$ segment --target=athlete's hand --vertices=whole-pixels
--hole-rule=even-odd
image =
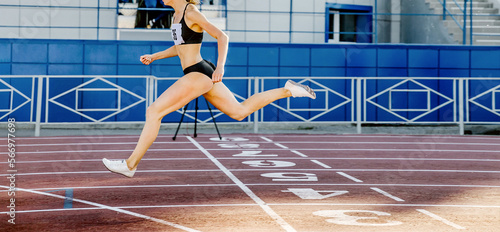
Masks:
[[[221,82],[224,74],[224,68],[219,66],[217,66],[212,76],[212,81],[215,83]]]
[[[149,55],[144,55],[140,57],[140,60],[143,64],[148,65],[152,63],[153,61],[152,55],[151,55],[147,54]]]

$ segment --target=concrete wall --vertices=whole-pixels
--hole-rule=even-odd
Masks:
[[[28,39],[32,38],[43,39],[91,39],[112,40],[116,39],[117,15],[116,10],[117,0],[2,0],[0,3],[0,38],[19,38]]]
[[[401,15],[401,42],[404,43],[437,44],[455,44],[452,37],[448,32],[448,30],[443,23],[440,15],[432,16],[427,15],[417,16]],[[435,14],[435,12],[430,10],[428,5],[422,0],[401,0],[401,14]]]
[[[376,3],[378,4],[377,8],[378,12],[377,13],[377,25],[378,43],[400,43],[400,15],[401,9],[400,0],[380,0]]]
[[[51,39],[117,40],[117,25],[116,0],[1,0],[0,5],[0,38]],[[241,0],[227,0],[228,13],[227,18],[227,29],[232,42],[285,43],[324,43],[325,33],[325,9],[326,3],[352,4],[373,6],[375,11],[375,0],[253,0],[249,1]],[[438,17],[424,16],[399,16],[398,13],[432,13],[422,0],[377,0],[378,13],[383,15],[377,15],[377,25],[373,25],[378,31],[378,43],[417,43],[448,44],[453,42]],[[140,37],[150,40],[168,40],[170,36],[152,36],[144,36]],[[384,15],[391,12],[397,15]],[[496,2],[500,0],[490,0]]]
[[[500,0],[488,0],[489,2],[493,3],[494,7],[495,8],[499,8],[500,10]]]
[[[230,32],[231,41],[240,42],[286,43],[290,42],[295,43],[324,43],[325,33],[325,11],[326,3],[352,4],[373,6],[376,0],[310,0],[306,1],[302,0],[254,0],[250,1],[238,0],[227,0],[228,11],[227,18],[227,28]],[[380,0],[378,3],[384,5],[386,1]]]

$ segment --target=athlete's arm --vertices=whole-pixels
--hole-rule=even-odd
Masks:
[[[224,70],[228,49],[228,42],[229,40],[227,35],[221,30],[208,21],[204,15],[200,12],[198,10],[196,7],[192,7],[192,10],[189,10],[186,14],[186,16],[190,22],[192,22],[200,27],[209,34],[217,40],[218,44],[218,58],[216,70],[214,72],[212,78],[213,82],[218,82],[222,81],[222,78],[224,74]]]
[[[158,52],[151,55],[150,54],[141,56],[140,59],[143,64],[148,65],[152,63],[152,62],[156,60],[168,58],[178,56],[177,50],[175,46],[173,46],[163,51]]]

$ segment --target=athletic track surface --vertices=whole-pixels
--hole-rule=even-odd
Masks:
[[[127,158],[135,146],[138,136],[88,136],[16,138],[16,167],[8,168],[7,153],[2,151],[0,193],[2,211],[0,231],[239,231],[465,231],[500,231],[500,137],[472,136],[337,135],[231,134],[220,140],[214,135],[203,134],[197,137],[179,136],[175,142],[167,135],[160,135],[142,160],[134,177],[128,178],[108,172],[101,162],[101,158],[120,159]],[[15,173],[15,225],[8,223],[11,198],[9,187]],[[6,138],[0,147],[7,152]]]

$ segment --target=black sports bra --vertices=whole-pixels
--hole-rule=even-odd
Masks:
[[[202,43],[203,37],[203,32],[199,33],[194,31],[188,27],[184,19],[185,12],[189,4],[187,4],[184,10],[182,18],[180,22],[176,24],[172,24],[171,26],[172,34],[172,38],[175,44],[175,45],[190,44],[198,44]]]

